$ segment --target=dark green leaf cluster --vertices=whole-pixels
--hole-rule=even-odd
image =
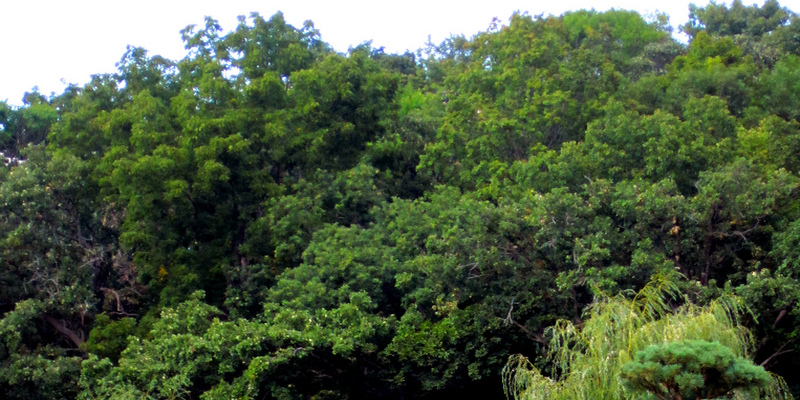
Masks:
[[[648,391],[660,399],[679,399],[684,398],[711,399],[723,396],[738,388],[766,387],[771,378],[762,367],[754,365],[751,361],[735,355],[731,349],[718,343],[699,340],[688,340],[659,345],[652,345],[637,353],[634,361],[623,366],[622,377],[632,389]]]

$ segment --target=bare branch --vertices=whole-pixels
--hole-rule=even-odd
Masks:
[[[771,355],[761,363],[759,365],[767,369],[767,365],[770,361],[779,356],[785,354],[789,353],[794,351],[794,349],[783,350],[787,345],[791,343],[791,341],[788,341],[782,345],[776,352]]]
[[[115,297],[116,301],[116,311],[122,313],[126,313],[123,307],[122,306],[119,294],[114,290],[109,288],[100,288],[100,290],[106,293],[110,293]]]

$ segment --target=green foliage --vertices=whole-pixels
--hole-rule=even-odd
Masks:
[[[119,359],[120,354],[127,346],[127,340],[129,335],[135,331],[136,321],[131,318],[123,318],[118,321],[112,321],[106,314],[99,314],[96,317],[93,329],[90,331],[88,339],[84,344],[85,348],[88,352],[96,355],[100,358],[107,358],[115,362]]]
[[[37,332],[36,321],[41,313],[51,308],[39,301],[30,299],[18,302],[14,310],[4,314],[0,322],[0,376],[0,388],[8,399],[74,399],[79,391],[78,385],[80,358],[67,354],[67,349],[57,345],[37,343],[36,337],[47,336],[42,332]]]
[[[741,357],[736,356],[731,349],[718,343],[699,340],[688,340],[657,345],[651,345],[636,353],[634,361],[623,365],[621,375],[628,386],[634,390],[647,391],[659,398],[668,399],[695,398],[706,399],[717,398],[727,395],[735,390],[757,393],[759,389],[770,384],[771,377],[764,369]]]
[[[3,390],[6,399],[12,400],[35,399],[75,399],[80,390],[77,383],[80,372],[80,357],[69,356],[60,349],[53,347],[39,349],[35,354],[14,354],[3,367],[0,371],[0,390]]]
[[[694,37],[702,31],[721,36],[733,36],[737,35],[762,36],[774,31],[784,25],[792,14],[788,9],[782,8],[776,0],[768,0],[761,8],[755,5],[749,6],[744,6],[741,0],[736,0],[731,3],[730,8],[723,4],[711,4],[707,7],[701,8],[694,5],[690,6],[690,21],[680,29]]]
[[[622,296],[598,298],[589,310],[583,327],[578,327],[566,321],[561,321],[550,329],[550,352],[553,363],[553,378],[546,377],[522,356],[512,357],[504,371],[507,394],[515,399],[564,398],[638,398],[640,389],[648,390],[658,399],[685,398],[715,398],[735,391],[737,398],[790,398],[780,378],[771,376],[744,358],[749,354],[752,338],[747,330],[738,325],[743,306],[737,298],[721,298],[704,308],[688,303],[672,311],[668,299],[678,293],[673,276],[658,276],[630,300]]]
[[[57,110],[35,88],[33,92],[26,92],[23,98],[24,106],[20,108],[14,108],[4,102],[0,104],[0,149],[6,158],[15,159],[22,157],[22,151],[29,145],[38,145],[44,142],[51,127],[58,118]]]
[[[557,17],[516,14],[471,37],[456,36],[413,53],[389,54],[367,42],[336,54],[310,22],[294,28],[279,13],[267,18],[253,12],[228,31],[210,17],[181,31],[188,55],[172,61],[129,46],[112,74],[93,76],[89,83],[52,97],[27,92],[22,108],[0,104],[0,304],[0,390],[15,398],[299,398],[500,397],[502,369],[511,354],[526,353],[533,361],[517,373],[516,396],[532,396],[529,383],[566,398],[633,398],[635,390],[622,384],[619,371],[642,350],[641,361],[676,351],[750,358],[794,385],[798,363],[792,356],[800,330],[800,249],[798,64],[800,17],[772,0],[759,7],[736,3],[690,8],[689,45],[673,39],[666,14],[643,17],[631,11],[573,11]],[[684,358],[680,369],[703,360]],[[644,289],[631,303],[623,296]],[[676,392],[687,382],[669,382]],[[707,380],[707,396],[718,392]],[[740,387],[733,397],[751,395]]]

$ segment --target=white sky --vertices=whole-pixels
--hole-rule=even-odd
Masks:
[[[658,10],[670,15],[674,27],[687,21],[689,1],[704,6],[709,0],[530,0],[428,1],[297,0],[293,1],[251,0],[131,0],[0,0],[0,99],[19,106],[24,92],[37,85],[43,94],[60,93],[66,86],[61,82],[85,84],[92,74],[113,72],[128,44],[146,48],[150,55],[159,54],[171,59],[181,59],[185,54],[179,31],[189,24],[202,25],[205,15],[218,19],[225,30],[236,28],[236,16],[256,11],[266,18],[281,10],[289,23],[299,28],[305,20],[312,20],[326,42],[330,43],[338,52],[372,39],[374,47],[384,46],[387,52],[402,52],[423,47],[429,35],[436,44],[452,34],[472,35],[487,28],[495,16],[505,23],[514,11],[526,11],[533,16],[541,13],[558,15],[566,11],[587,8],[602,11],[612,8],[636,10],[643,14]],[[780,4],[800,12],[800,0],[782,0]],[[763,0],[744,0],[745,4],[763,4]]]

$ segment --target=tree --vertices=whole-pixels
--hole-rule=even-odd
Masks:
[[[22,108],[0,103],[0,150],[12,161],[0,167],[0,389],[11,398],[140,398],[382,398],[500,396],[499,376],[510,354],[523,353],[556,383],[540,386],[564,397],[618,398],[634,396],[634,380],[656,376],[675,394],[698,382],[697,368],[728,369],[697,354],[701,349],[758,375],[747,358],[796,382],[795,343],[800,332],[800,163],[799,17],[769,0],[763,7],[717,6],[693,9],[688,46],[671,37],[667,16],[644,17],[628,11],[579,11],[548,17],[517,14],[469,38],[459,35],[414,54],[390,54],[366,41],[344,53],[333,52],[310,22],[291,27],[281,15],[241,17],[231,33],[211,18],[181,31],[188,55],[175,62],[129,47],[112,74],[93,76],[90,83],[50,98],[29,92]],[[746,380],[740,375],[726,381],[704,376],[702,397],[722,393]],[[658,297],[648,283],[653,276],[683,276],[658,282],[676,297]],[[658,370],[647,367],[679,353],[690,355]],[[590,386],[569,368],[573,361],[595,379]],[[628,387],[619,383],[624,360],[632,361]],[[553,359],[544,354],[551,340],[562,346]],[[720,347],[710,343],[710,329],[722,332]],[[649,287],[630,303],[619,298]],[[529,370],[521,379],[546,381]],[[752,328],[751,338],[734,326]]]
[[[23,106],[18,108],[9,106],[4,102],[0,103],[0,151],[6,159],[4,163],[19,161],[25,148],[29,145],[36,145],[44,143],[50,129],[58,117],[57,112],[46,98],[35,89],[33,92],[26,92],[23,101]]]
[[[751,36],[764,36],[785,25],[792,13],[787,9],[780,6],[777,0],[767,0],[761,8],[756,5],[744,6],[741,0],[734,0],[729,7],[724,4],[712,3],[705,7],[690,6],[689,21],[680,29],[694,38],[701,30],[713,35],[724,36],[746,35]]]
[[[626,385],[635,391],[646,391],[652,393],[659,399],[711,399],[729,395],[733,392],[747,393],[747,397],[755,398],[759,391],[770,384],[771,377],[763,368],[740,356],[736,356],[731,349],[718,343],[701,340],[687,340],[661,344],[651,345],[636,353],[634,360],[622,366],[621,375]]]
[[[0,323],[0,388],[10,400],[40,398],[71,399],[77,394],[81,348],[99,302],[101,310],[106,290],[117,289],[107,279],[113,272],[114,236],[101,226],[101,211],[93,209],[87,198],[92,198],[93,188],[86,184],[86,164],[74,157],[48,156],[42,146],[28,147],[22,154],[27,161],[0,171],[0,294],[2,308]]]
[[[512,357],[504,372],[507,394],[515,399],[638,398],[638,389],[645,388],[661,398],[678,398],[689,391],[696,398],[711,398],[733,392],[738,398],[778,399],[791,398],[782,380],[745,360],[750,354],[752,339],[749,332],[739,325],[739,318],[745,308],[738,298],[719,298],[705,308],[688,303],[674,309],[668,301],[679,293],[675,275],[658,275],[631,299],[621,295],[613,297],[599,297],[590,307],[582,328],[563,320],[550,329],[550,377],[546,376],[522,356]]]

